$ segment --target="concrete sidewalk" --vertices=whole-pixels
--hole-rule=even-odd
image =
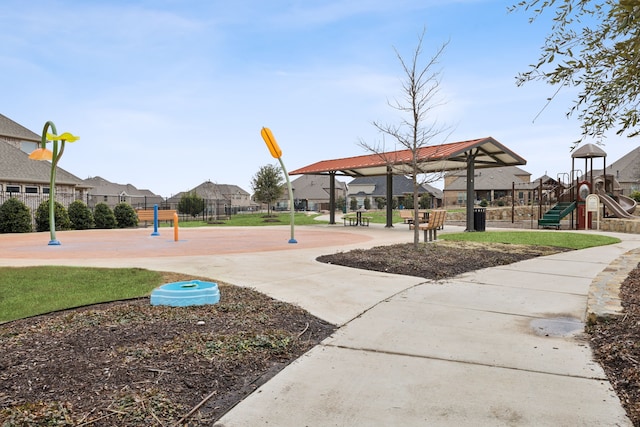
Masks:
[[[321,274],[321,279],[333,292],[327,296],[340,306],[353,295],[379,300],[310,352],[295,362],[225,415],[216,425],[225,427],[271,425],[282,426],[627,426],[631,424],[600,366],[593,361],[589,345],[583,333],[587,296],[593,278],[617,258],[640,245],[639,236],[617,235],[624,241],[616,245],[560,254],[465,274],[441,284],[420,279],[340,269],[332,275]],[[267,285],[272,294],[288,296],[292,288],[302,291],[301,281],[316,284],[318,272],[310,271],[293,279]],[[326,319],[339,323],[346,319],[325,312]],[[380,286],[387,291],[388,298],[381,298]],[[336,286],[336,280],[348,286]]]
[[[46,264],[120,267],[131,266],[200,275],[237,285],[251,287],[281,300],[299,305],[319,317],[340,326],[337,332],[278,374],[229,412],[215,425],[220,426],[480,426],[631,426],[600,366],[592,360],[590,348],[582,332],[590,284],[621,257],[640,246],[639,235],[603,233],[622,238],[619,244],[538,258],[515,264],[468,273],[439,284],[421,278],[358,270],[315,262],[317,255],[413,240],[406,228],[322,226],[300,227],[299,245],[286,245],[287,231],[279,228],[256,230],[203,230],[188,236],[183,245],[156,240],[141,256],[109,256],[114,250],[87,252],[84,244],[62,234],[63,251],[43,249],[50,257],[38,257],[25,247],[24,256],[0,256],[0,265],[33,265]],[[136,240],[147,241],[137,231],[110,237],[112,243],[122,236],[127,245]],[[249,247],[230,250],[241,231]],[[7,249],[8,238],[0,234],[0,245]],[[445,232],[463,230],[447,225]],[[260,240],[261,246],[251,248],[251,242]]]

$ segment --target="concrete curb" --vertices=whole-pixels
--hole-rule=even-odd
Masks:
[[[621,286],[631,271],[638,267],[640,260],[640,249],[635,249],[625,253],[616,259],[594,278],[590,286],[587,300],[586,321],[587,325],[592,325],[596,323],[617,317],[623,315],[623,308],[621,304],[620,293]]]

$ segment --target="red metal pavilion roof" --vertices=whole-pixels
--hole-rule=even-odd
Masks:
[[[527,161],[491,137],[438,145],[422,147],[418,150],[417,157],[419,167],[422,173],[439,172],[462,169],[467,167],[467,154],[475,153],[474,168],[485,168],[507,166],[525,165]],[[360,176],[374,176],[387,174],[387,167],[391,168],[393,174],[409,174],[412,170],[412,151],[407,149],[398,151],[322,161],[291,171],[289,175],[308,174],[319,175],[333,173],[355,177]]]

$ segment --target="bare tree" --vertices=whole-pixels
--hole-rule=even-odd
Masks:
[[[413,196],[414,224],[419,224],[419,190],[424,183],[436,181],[442,177],[443,172],[428,172],[421,167],[428,159],[423,156],[424,147],[432,146],[435,138],[445,133],[449,129],[439,125],[433,117],[433,110],[443,105],[445,101],[440,97],[441,77],[442,71],[437,68],[440,59],[449,42],[444,43],[426,63],[422,63],[423,45],[425,30],[418,37],[418,43],[411,57],[407,62],[395,47],[394,50],[404,72],[401,97],[388,102],[389,106],[401,113],[402,117],[399,124],[387,124],[375,121],[372,124],[384,135],[391,136],[396,143],[404,150],[409,150],[411,154],[411,160],[408,168],[404,169],[402,173],[411,177],[413,184]],[[384,146],[376,146],[360,140],[359,145],[365,149],[381,156],[387,164],[389,169],[399,172],[394,166],[397,161],[391,153],[385,153]],[[419,242],[419,230],[417,225],[414,229],[414,246],[417,247]],[[432,152],[432,157],[437,154]]]

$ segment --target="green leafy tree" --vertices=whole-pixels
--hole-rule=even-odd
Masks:
[[[31,214],[29,208],[21,201],[13,197],[11,197],[0,206],[0,233],[24,233],[31,232],[33,228],[32,225]]]
[[[94,220],[93,215],[91,211],[87,205],[81,200],[76,200],[69,205],[68,212],[71,223],[73,229],[78,230],[84,230],[89,229],[94,227]]]
[[[420,197],[419,201],[419,205],[420,209],[427,209],[431,208],[431,195],[428,193],[423,193]]]
[[[116,222],[118,228],[127,228],[136,227],[138,224],[138,218],[136,212],[130,204],[123,202],[117,204],[114,208],[113,212]]]
[[[363,206],[364,204],[364,209],[368,210],[371,209],[371,201],[369,197],[367,197],[364,199]]]
[[[178,212],[183,214],[190,215],[194,218],[203,213],[205,208],[205,203],[204,199],[197,195],[196,191],[191,191],[193,192],[184,193],[180,200],[177,208]]]
[[[376,197],[375,200],[376,204],[378,209],[384,209],[386,206],[386,198],[382,197]]]
[[[414,198],[412,194],[406,194],[404,198],[403,205],[405,209],[414,209]]]
[[[357,200],[355,197],[352,197],[350,200],[350,210],[354,211],[358,209],[358,205]]]
[[[345,197],[341,196],[339,196],[336,201],[336,208],[341,211],[342,211],[345,209],[346,205],[346,201]]]
[[[271,204],[283,196],[285,190],[284,185],[284,178],[282,175],[281,169],[276,165],[267,165],[260,168],[259,170],[252,179],[251,185],[254,192],[254,199],[261,203],[266,203],[268,207],[268,215],[270,215]]]
[[[117,221],[113,211],[107,204],[103,203],[97,203],[94,210],[94,215],[95,227],[98,229],[112,229],[117,227]]]
[[[635,200],[635,201],[640,203],[640,191],[634,191],[628,196],[631,198]]]
[[[522,10],[530,14],[530,23],[545,13],[553,13],[553,23],[541,49],[541,54],[536,64],[531,65],[530,70],[519,75],[516,82],[520,85],[533,80],[543,81],[557,87],[556,95],[564,86],[578,88],[577,96],[567,115],[577,115],[582,127],[582,136],[576,144],[586,136],[601,137],[608,130],[615,129],[617,133],[636,137],[640,132],[638,107],[640,92],[638,77],[640,73],[640,9],[636,1],[552,0],[525,0],[512,7],[511,11]]]
[[[36,211],[36,231],[41,232],[50,230],[49,211],[49,201],[47,200],[40,203]],[[56,230],[69,230],[73,228],[67,211],[63,205],[56,201],[54,204],[54,211]]]

